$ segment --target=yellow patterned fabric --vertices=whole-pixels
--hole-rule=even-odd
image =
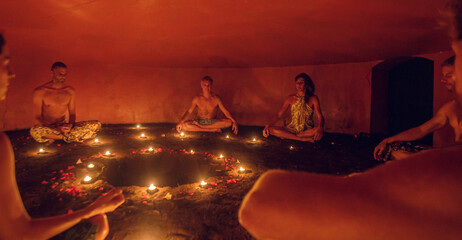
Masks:
[[[291,106],[291,122],[285,127],[290,131],[295,133],[299,133],[307,129],[309,129],[313,128],[314,124],[313,119],[313,109],[305,102],[304,97],[300,96],[297,96],[298,98],[296,102]]]
[[[43,137],[52,133],[58,135],[63,135],[63,140],[66,142],[82,142],[93,137],[93,135],[97,133],[101,128],[101,122],[95,120],[86,121],[80,122],[75,123],[73,127],[69,133],[62,133],[54,128],[39,125],[35,126],[30,129],[30,134],[36,141],[41,143],[48,142],[48,139]]]

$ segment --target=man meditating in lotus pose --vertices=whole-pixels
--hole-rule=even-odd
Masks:
[[[260,177],[244,199],[239,212],[239,221],[256,239],[326,239],[385,240],[396,239],[409,240],[462,239],[462,160],[462,146],[460,138],[456,145],[438,149],[434,149],[415,154],[400,161],[392,161],[368,171],[346,177],[276,170],[268,171]],[[456,54],[455,69],[456,73],[455,84],[457,116],[454,120],[458,125],[462,126],[462,33],[462,0],[451,0],[449,18],[453,40],[452,46]]]
[[[457,120],[458,104],[455,99],[442,106],[434,116],[430,120],[419,126],[408,130],[391,137],[385,139],[377,145],[374,151],[374,158],[377,160],[401,159],[419,151],[431,149],[429,148],[431,147],[418,145],[408,142],[401,142],[404,141],[412,141],[420,139],[429,134],[449,124],[454,130],[456,143],[460,139],[462,132],[462,126],[459,126]],[[445,86],[449,92],[453,92],[455,87],[455,77],[454,70],[455,56],[453,56],[444,61],[441,66],[443,75],[441,81]]]
[[[14,154],[9,139],[4,133],[0,132],[0,239],[5,240],[34,239],[42,240],[49,239],[54,239],[58,240],[65,239],[89,239],[104,240],[109,231],[109,226],[105,213],[113,211],[124,202],[124,198],[120,190],[115,189],[102,196],[87,207],[82,209],[68,214],[50,217],[32,219],[28,214],[23,204],[17,185],[15,175],[15,163]],[[9,62],[10,60],[3,36],[0,33],[0,101],[5,99],[9,81],[14,76],[9,69]]]
[[[199,95],[193,98],[191,106],[183,116],[177,125],[176,128],[179,133],[182,130],[188,131],[207,132],[221,132],[221,129],[231,126],[234,134],[238,134],[238,125],[236,121],[224,106],[219,96],[212,92],[213,79],[208,76],[204,76],[201,81],[202,94]],[[218,107],[228,119],[216,119]],[[197,107],[197,118],[192,120],[188,120],[193,112]]]
[[[302,141],[308,141],[313,142],[321,139],[323,135],[324,119],[322,114],[318,97],[314,93],[315,89],[314,84],[310,77],[306,73],[302,73],[295,77],[295,82],[297,93],[288,96],[279,112],[265,127],[263,131],[263,136],[267,138],[270,134],[278,137]],[[290,107],[290,122],[284,121],[284,127],[272,126],[275,124],[283,117]],[[318,126],[314,126],[313,117],[315,114]]]
[[[96,133],[101,129],[101,123],[95,120],[76,123],[75,100],[75,91],[73,87],[65,84],[67,73],[67,66],[61,62],[55,62],[51,68],[52,80],[41,86],[37,87],[34,91],[33,99],[34,103],[34,116],[38,125],[31,128],[30,133],[35,140],[42,143],[46,142],[51,143],[56,140],[63,140],[66,142],[83,142],[84,140],[96,137]],[[66,115],[68,115],[68,121],[66,121]]]

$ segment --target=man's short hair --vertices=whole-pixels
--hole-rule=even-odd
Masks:
[[[455,65],[455,56],[453,56],[449,58],[444,61],[443,62],[441,65],[441,67],[447,66],[452,67]]]
[[[3,52],[3,48],[5,44],[6,43],[4,38],[2,34],[0,34],[0,54],[4,53]]]
[[[67,68],[67,67],[64,63],[60,62],[57,62],[53,63],[53,64],[51,68],[52,71],[57,68],[59,67],[62,68]]]
[[[204,76],[201,81],[210,81],[208,82],[213,83],[213,80],[210,76],[206,75],[208,76]]]

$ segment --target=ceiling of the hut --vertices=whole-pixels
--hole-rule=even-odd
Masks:
[[[436,20],[439,11],[445,4],[445,0],[326,0],[322,1],[302,0],[283,1],[279,0],[22,0],[0,0],[0,28],[5,30],[14,57],[33,60],[44,59],[70,59],[74,61],[164,67],[249,67],[305,65],[364,61],[450,50],[449,41],[444,29],[439,28]]]

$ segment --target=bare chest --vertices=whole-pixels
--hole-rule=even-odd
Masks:
[[[462,136],[462,116],[458,116],[456,113],[449,115],[449,124],[454,130],[455,138],[456,142],[460,140]]]
[[[197,108],[198,106],[199,111],[204,112],[213,112],[217,107],[218,106],[217,101],[214,100],[216,99],[210,99],[200,98],[198,101]]]
[[[51,90],[45,92],[43,98],[43,102],[45,106],[64,106],[68,105],[71,99],[71,94],[66,90]]]

